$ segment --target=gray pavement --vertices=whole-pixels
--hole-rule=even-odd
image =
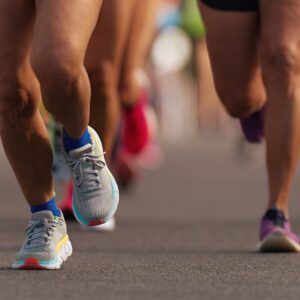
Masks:
[[[264,209],[267,195],[265,173],[263,163],[259,157],[255,168],[249,168],[249,164],[244,163],[237,159],[235,150],[228,146],[228,141],[202,139],[185,147],[167,147],[164,164],[161,168],[146,175],[143,182],[122,197],[117,219],[117,229],[113,234],[82,231],[77,224],[69,224],[69,231],[75,252],[60,271],[12,271],[9,267],[23,239],[23,233],[29,216],[27,208],[6,161],[0,157],[0,191],[2,206],[0,213],[0,299],[152,299],[299,299],[300,289],[300,256],[296,254],[283,254],[265,255],[255,253],[259,219]],[[299,185],[295,185],[292,197],[292,216],[295,228],[300,232],[300,192]]]

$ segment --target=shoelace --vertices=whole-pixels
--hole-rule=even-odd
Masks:
[[[100,188],[99,185],[101,182],[99,171],[101,171],[106,165],[104,161],[100,160],[97,155],[89,154],[84,154],[81,158],[75,159],[69,159],[68,163],[74,175],[74,182],[81,192],[88,192],[97,190]],[[104,152],[102,156],[105,154]]]
[[[26,230],[25,232],[27,236],[27,246],[34,247],[40,247],[42,246],[49,245],[51,237],[52,237],[55,230],[55,227],[58,225],[59,221],[57,220],[53,220],[53,221],[45,219],[40,219],[42,220],[34,221],[30,221],[29,225]]]

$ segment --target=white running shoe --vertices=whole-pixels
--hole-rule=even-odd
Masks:
[[[73,182],[73,200],[72,198],[74,216],[81,225],[93,227],[108,222],[114,215],[117,209],[119,201],[119,191],[115,180],[108,168],[105,161],[103,148],[99,137],[95,131],[89,126],[88,129],[91,139],[91,143],[67,153],[63,150],[66,161],[71,171]]]
[[[51,211],[41,211],[32,214],[31,220],[27,229],[26,230],[26,237],[21,249],[16,256],[16,260],[12,266],[13,269],[27,269],[31,270],[48,269],[60,269],[62,264],[72,253],[72,246],[67,234],[66,224],[62,212],[60,217],[54,217]]]

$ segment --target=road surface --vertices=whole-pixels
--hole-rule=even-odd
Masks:
[[[300,289],[300,256],[296,254],[259,254],[255,252],[259,221],[264,209],[267,196],[264,162],[259,157],[254,168],[237,157],[235,149],[228,145],[229,141],[203,138],[193,143],[184,143],[179,147],[166,147],[164,163],[161,168],[145,175],[144,180],[122,197],[117,217],[117,230],[113,233],[84,232],[77,224],[69,224],[69,234],[73,243],[74,253],[60,271],[12,271],[10,265],[23,240],[23,236],[29,215],[28,208],[24,201],[9,167],[0,149],[0,195],[1,199],[0,222],[0,299],[106,299],[137,299],[141,300],[170,299],[299,299]],[[300,234],[300,192],[298,175],[292,196],[292,207],[291,216],[294,221],[294,227]]]

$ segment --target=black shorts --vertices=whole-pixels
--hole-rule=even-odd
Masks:
[[[201,0],[203,3],[212,8],[217,10],[228,11],[257,11],[258,9],[258,1],[260,0]]]

